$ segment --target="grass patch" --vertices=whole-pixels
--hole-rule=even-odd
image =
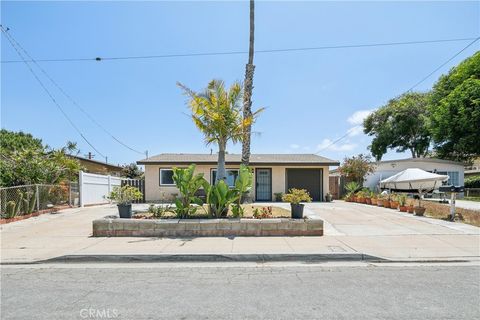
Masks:
[[[459,200],[465,200],[469,201],[480,202],[480,197],[465,197],[462,199]]]

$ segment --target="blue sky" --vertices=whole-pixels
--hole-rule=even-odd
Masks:
[[[338,160],[350,155],[366,152],[370,139],[358,130],[351,130],[350,136],[336,144],[324,149],[330,142],[343,135],[361,121],[364,115],[405,91],[465,46],[469,41],[457,42],[280,53],[259,53],[255,55],[254,107],[268,107],[255,124],[254,130],[261,133],[253,138],[252,153],[313,153],[323,149],[319,154]],[[248,2],[1,2],[1,22],[35,59],[106,57],[248,50]],[[211,147],[204,146],[202,137],[189,118],[184,96],[175,83],[179,81],[196,90],[200,90],[213,78],[223,79],[229,84],[235,80],[243,80],[247,55],[235,55],[93,62],[45,62],[41,65],[72,97],[100,123],[121,140],[139,150],[149,150],[150,155],[165,152],[209,152]],[[256,4],[256,50],[270,49],[343,45],[475,37],[480,34],[480,2],[260,2]],[[1,64],[1,124],[4,128],[30,132],[52,146],[59,147],[69,140],[77,141],[83,154],[93,151],[66,121],[23,64]],[[75,123],[98,150],[108,156],[109,162],[126,163],[143,158],[115,142],[42,78]],[[416,88],[427,91],[439,76],[480,48],[478,42]],[[18,60],[16,54],[2,35],[1,60]],[[384,159],[404,158],[410,155],[391,152]],[[229,153],[239,153],[241,145],[229,146]]]

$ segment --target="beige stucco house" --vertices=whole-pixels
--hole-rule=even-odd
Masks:
[[[324,201],[326,194],[329,190],[329,166],[338,166],[340,162],[312,154],[251,154],[250,165],[254,171],[254,180],[252,194],[256,201],[273,201],[276,193],[284,193],[291,188],[298,188],[307,189],[314,201]],[[203,174],[210,183],[215,180],[217,161],[217,154],[160,154],[137,162],[137,164],[145,166],[145,191],[146,201],[152,201],[169,200],[178,195],[178,190],[175,186],[172,177],[172,167],[185,167],[192,163],[196,164],[196,171]],[[235,154],[226,154],[227,183],[233,185],[236,176],[241,162],[241,155]]]

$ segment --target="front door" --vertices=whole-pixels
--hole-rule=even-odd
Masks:
[[[256,178],[255,176],[256,183],[256,198],[255,196],[256,201],[272,201],[272,173],[270,168],[256,168]]]

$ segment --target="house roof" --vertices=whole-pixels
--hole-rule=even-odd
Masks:
[[[338,161],[329,159],[324,157],[313,154],[251,154],[250,159],[250,164],[255,165],[261,164],[282,165],[308,165],[312,166],[317,165],[325,165],[332,166],[339,165]],[[217,163],[218,158],[218,154],[199,154],[169,153],[163,153],[161,154],[137,161],[137,164],[143,165],[148,164],[176,164],[180,163],[213,164]],[[241,154],[226,154],[225,156],[227,164],[237,164],[241,163]]]
[[[74,155],[67,155],[70,157],[78,160],[82,162],[87,162],[104,166],[105,167],[114,170],[122,170],[123,168],[122,166],[111,164],[104,162],[92,159],[90,159]]]
[[[464,163],[460,162],[435,158],[405,158],[407,159],[389,160],[375,162],[378,164],[388,163],[407,162],[420,162],[437,163],[441,163],[457,165],[464,166]]]

